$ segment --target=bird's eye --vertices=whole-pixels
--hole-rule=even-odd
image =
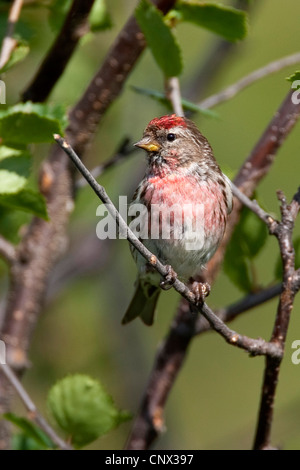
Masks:
[[[175,140],[176,139],[176,135],[174,133],[171,133],[167,134],[167,140],[171,142]]]

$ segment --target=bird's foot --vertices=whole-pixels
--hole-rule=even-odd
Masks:
[[[206,297],[210,294],[211,288],[209,284],[205,282],[205,283],[194,281],[191,288],[192,291],[195,296],[195,300],[197,304],[203,304],[205,300]]]
[[[177,275],[176,273],[170,265],[167,265],[166,267],[168,271],[166,276],[164,278],[160,283],[160,287],[164,290],[169,290],[177,279]]]

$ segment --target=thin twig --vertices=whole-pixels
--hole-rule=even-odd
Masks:
[[[62,450],[71,450],[74,448],[60,438],[48,423],[43,417],[38,410],[36,406],[23,386],[19,380],[10,367],[6,364],[0,364],[0,369],[19,396],[28,412],[29,418],[37,424],[51,440],[55,444]]]
[[[184,113],[182,105],[181,96],[180,86],[178,77],[171,77],[166,80],[165,87],[165,91],[166,97],[170,102],[172,106],[174,113],[178,115],[179,116],[184,116]]]
[[[273,233],[278,240],[283,267],[283,286],[278,305],[276,318],[271,338],[271,343],[275,344],[281,348],[283,353],[295,296],[299,289],[298,271],[295,271],[295,253],[292,238],[295,219],[300,209],[300,187],[289,206],[282,192],[278,191],[278,198],[281,204],[281,213],[282,219],[277,225],[276,229]],[[281,362],[282,358],[278,358],[267,356],[262,390],[260,407],[254,444],[254,449],[259,450],[269,449],[271,446],[271,433],[273,420],[275,396],[277,388]]]
[[[14,0],[11,8],[9,13],[7,30],[5,36],[3,40],[2,46],[0,54],[0,68],[1,70],[10,58],[17,44],[17,40],[13,38],[15,27],[20,15],[21,10],[23,5],[23,0]]]
[[[209,109],[214,107],[222,103],[231,99],[247,87],[264,78],[289,66],[300,63],[300,52],[293,54],[272,62],[263,67],[258,69],[246,76],[241,79],[237,82],[227,87],[223,90],[201,101],[198,106],[205,109]]]
[[[279,283],[273,286],[268,287],[257,292],[249,294],[240,300],[226,307],[216,310],[215,313],[223,322],[227,323],[235,319],[239,315],[248,311],[253,308],[258,306],[276,297],[281,294],[282,288],[282,283]],[[195,328],[195,334],[197,335],[209,330],[211,330],[211,326],[208,323],[203,317],[199,316],[196,323]]]
[[[260,207],[256,200],[252,200],[249,198],[241,191],[239,189],[234,183],[231,183],[232,191],[234,195],[235,196],[239,199],[242,204],[248,208],[253,212],[265,223],[266,223],[269,229],[270,233],[271,233],[275,230],[276,230],[277,225],[277,221],[274,220],[274,218]]]
[[[15,247],[2,236],[0,236],[0,256],[6,261],[10,264],[11,264],[15,261],[16,257],[16,251]]]

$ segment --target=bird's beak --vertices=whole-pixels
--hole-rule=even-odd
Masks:
[[[151,138],[147,136],[146,136],[141,139],[141,140],[134,144],[137,147],[144,149],[149,152],[157,152],[160,148],[160,144],[155,141],[151,140]]]

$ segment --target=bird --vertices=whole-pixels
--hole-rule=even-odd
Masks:
[[[133,297],[121,323],[126,324],[138,316],[148,326],[153,324],[156,306],[161,290],[170,288],[177,277],[184,282],[190,281],[203,270],[217,249],[224,235],[227,219],[232,209],[233,200],[230,180],[221,170],[214,156],[212,147],[192,120],[175,114],[170,114],[151,120],[145,129],[142,138],[134,145],[146,151],[146,168],[145,175],[135,191],[130,207],[130,213],[140,215],[132,218],[131,224],[137,231],[138,238],[158,259],[168,267],[168,276],[162,280],[159,274],[133,246],[129,245],[138,270]],[[209,294],[210,285],[191,282],[199,301]]]

